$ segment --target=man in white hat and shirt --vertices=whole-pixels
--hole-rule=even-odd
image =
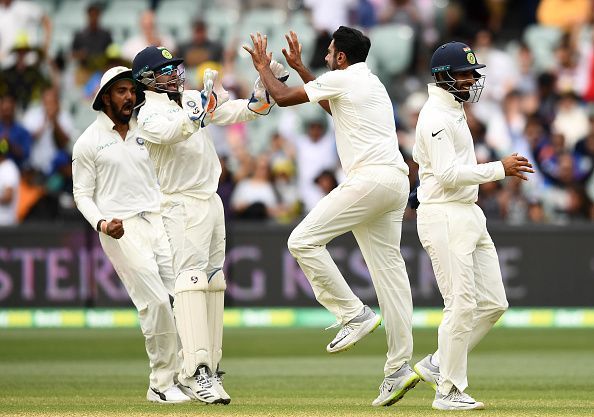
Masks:
[[[72,166],[74,187],[73,192],[77,207],[88,221],[99,233],[101,245],[127,290],[137,310],[151,369],[147,400],[160,403],[183,403],[191,400],[176,385],[174,378],[178,370],[178,338],[171,303],[175,278],[172,269],[172,256],[160,213],[160,194],[156,176],[143,138],[137,135],[135,121],[132,117],[136,100],[136,90],[130,69],[119,66],[108,70],[101,79],[100,88],[93,101],[92,108],[98,112],[97,119],[87,128],[74,145]]]

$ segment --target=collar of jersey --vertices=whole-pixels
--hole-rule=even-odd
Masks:
[[[428,92],[430,97],[436,99],[442,104],[450,108],[460,110],[462,107],[461,103],[457,101],[453,95],[442,88],[433,83],[429,83],[428,86]]]
[[[148,90],[144,92],[146,99],[148,100],[149,98],[154,101],[158,101],[162,102],[167,103],[171,101],[168,94],[166,93],[161,93],[153,91],[148,91]]]
[[[99,111],[98,114],[97,119],[100,124],[105,128],[110,131],[115,127],[115,123],[102,111]],[[135,117],[133,116],[129,122],[129,126],[128,135],[135,130],[137,125]]]
[[[361,70],[366,69],[368,68],[366,64],[366,62],[357,62],[359,63],[352,64],[348,66],[345,70]]]

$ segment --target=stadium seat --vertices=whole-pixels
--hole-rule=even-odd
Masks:
[[[405,71],[409,66],[411,62],[413,52],[414,32],[409,26],[397,24],[391,24],[374,27],[371,31],[369,35],[371,42],[370,58],[370,63],[375,66],[375,70],[384,77],[392,77]]]
[[[242,17],[239,31],[242,36],[258,32],[269,36],[280,28],[285,28],[286,14],[284,10],[272,8],[257,8],[248,11]]]
[[[83,1],[73,0],[62,0],[59,5],[59,7],[53,16],[54,32],[55,33],[62,31],[66,31],[73,32],[84,27],[86,23],[86,11],[87,3]]]
[[[133,36],[139,32],[138,23],[138,17],[141,12],[149,8],[149,3],[145,0],[119,0],[110,2],[101,15],[102,26],[111,31],[114,42],[121,44],[127,39]]]
[[[292,13],[282,31],[281,36],[283,40],[283,47],[287,46],[283,35],[291,30],[297,33],[299,40],[302,45],[302,58],[303,62],[307,63],[309,62],[314,51],[315,40],[316,38],[316,33],[306,13],[301,11]]]
[[[239,14],[237,10],[212,7],[204,11],[203,17],[208,26],[208,34],[211,39],[216,40],[227,46],[235,36],[237,24],[239,20]]]
[[[263,153],[269,148],[272,135],[278,130],[278,124],[280,115],[279,108],[275,106],[272,110],[270,114],[264,117],[260,117],[246,124],[248,143],[248,151],[253,155],[257,155]]]
[[[169,1],[161,1],[156,11],[157,25],[159,31],[169,33],[175,38],[177,42],[184,41],[190,37],[192,20],[199,16],[202,10],[201,1],[177,0],[171,0]]]
[[[36,3],[41,6],[46,13],[51,17],[54,13],[56,9],[57,5],[55,0],[36,0]]]
[[[535,24],[527,27],[524,32],[524,40],[533,54],[535,67],[539,71],[548,70],[554,67],[556,60],[554,55],[556,47],[558,46],[561,39],[562,34],[559,29]]]

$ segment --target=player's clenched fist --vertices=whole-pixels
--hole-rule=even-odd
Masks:
[[[106,230],[106,234],[113,238],[118,239],[120,239],[124,234],[124,229],[122,220],[114,218],[109,222],[107,224]]]
[[[529,180],[523,173],[532,173],[536,172],[532,168],[532,164],[523,156],[514,153],[511,155],[506,157],[501,160],[505,171],[505,176],[515,176],[520,178],[524,180]]]

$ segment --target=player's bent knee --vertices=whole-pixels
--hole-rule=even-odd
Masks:
[[[208,291],[225,291],[226,289],[226,283],[225,276],[222,270],[218,270],[210,276],[208,282]]]
[[[298,226],[291,234],[288,239],[287,244],[289,251],[294,257],[298,257],[301,254],[308,249],[309,245],[308,245],[303,237],[303,235],[300,231]]]
[[[143,309],[139,311],[139,315],[142,333],[146,336],[158,334],[170,333],[175,334],[175,326],[172,309],[169,300],[157,300],[148,303]]]
[[[174,289],[175,294],[190,291],[208,291],[208,280],[207,276],[203,271],[197,270],[188,270],[182,272],[177,276]]]
[[[453,327],[456,327],[460,331],[468,331],[472,329],[472,325],[475,309],[476,311],[476,304],[472,304],[465,306],[459,306],[453,309],[452,313],[453,317]]]

